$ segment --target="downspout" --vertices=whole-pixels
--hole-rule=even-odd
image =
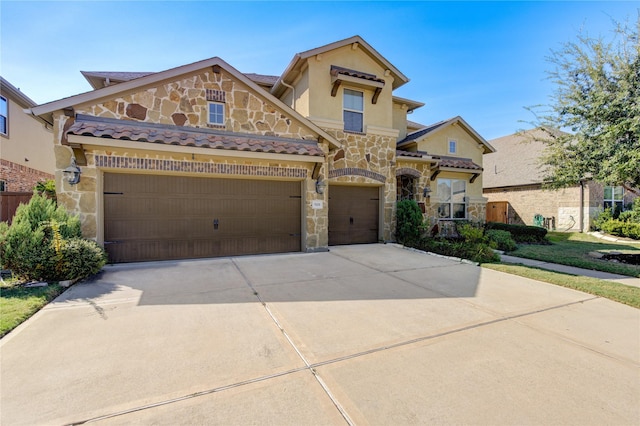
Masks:
[[[295,105],[296,101],[295,94],[295,90],[294,86],[288,84],[282,80],[281,79],[281,84],[286,87],[291,89],[292,91],[292,109],[296,110],[295,109]]]
[[[580,200],[579,221],[579,232],[582,233],[584,232],[584,181],[580,179]]]

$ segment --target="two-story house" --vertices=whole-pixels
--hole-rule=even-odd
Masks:
[[[30,116],[23,113],[23,109],[38,105],[21,91],[2,77],[0,77],[0,192],[31,192],[36,183],[53,178],[55,166],[51,151],[52,128],[46,122],[38,117]]]
[[[399,198],[414,197],[432,220],[485,219],[482,191],[482,154],[494,149],[459,117],[426,127],[407,121],[407,114],[424,104],[392,95],[395,89],[407,83],[409,79],[360,37],[356,36],[295,55],[280,77],[242,73],[218,57],[156,73],[82,72],[95,90],[35,107],[30,111],[53,125],[58,201],[81,217],[84,235],[104,244],[113,262],[297,251],[320,251],[337,244],[366,243],[394,240],[394,205]]]

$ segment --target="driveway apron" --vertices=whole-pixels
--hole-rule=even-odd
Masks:
[[[102,424],[311,424],[640,424],[640,310],[587,294],[391,245],[334,246],[328,253],[302,253],[109,266],[95,279],[76,285],[0,341],[1,371],[0,424]]]

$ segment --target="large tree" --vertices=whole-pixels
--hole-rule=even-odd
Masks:
[[[576,41],[563,44],[561,49],[552,51],[547,59],[552,66],[548,76],[556,85],[550,107],[544,115],[538,117],[537,124],[544,129],[560,129],[568,132],[547,131],[544,140],[547,145],[546,154],[542,161],[546,171],[545,183],[550,187],[558,188],[575,184],[584,179],[592,179],[606,185],[620,185],[640,195],[640,101],[640,43],[638,37],[640,26],[640,14],[635,25],[616,25],[613,39],[594,38],[581,34]]]

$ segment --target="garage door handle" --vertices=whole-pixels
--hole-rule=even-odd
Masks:
[[[214,229],[214,230],[218,230],[219,225],[219,221],[218,219],[214,219],[213,223]]]
[[[352,217],[351,216],[349,220],[351,225],[353,225],[354,221],[354,218]]]

